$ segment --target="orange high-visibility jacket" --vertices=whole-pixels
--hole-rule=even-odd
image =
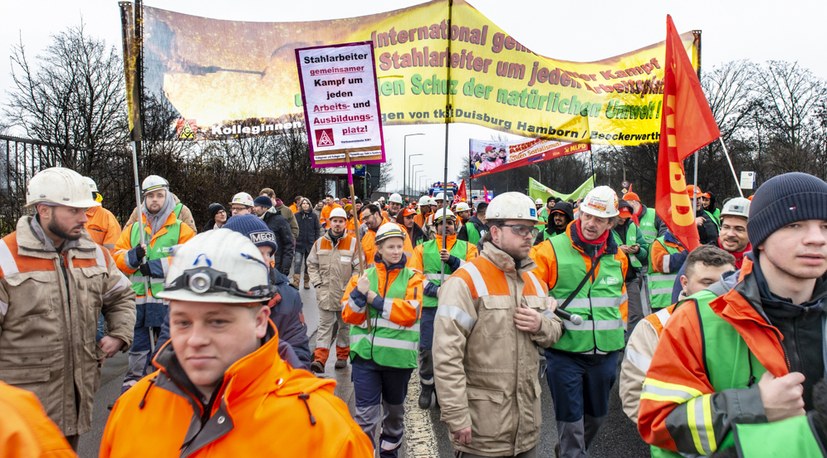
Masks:
[[[421,273],[414,271],[414,275],[410,277],[406,290],[405,298],[392,298],[392,304],[387,320],[397,325],[409,327],[415,324],[420,315],[421,302],[424,289],[423,284],[424,277]],[[360,325],[367,320],[369,304],[360,312],[349,306],[348,302],[351,292],[355,289],[359,276],[353,275],[346,287],[342,299],[342,318],[345,323]],[[373,292],[384,298],[387,292],[385,288],[392,284],[398,276],[401,269],[392,269],[389,273],[384,263],[380,262],[374,265],[378,278],[378,290]]]
[[[28,391],[8,385],[0,381],[0,443],[0,457],[5,458],[30,457],[55,458],[69,458],[77,456],[59,429],[48,417],[45,411],[35,395]]]
[[[121,234],[121,226],[113,214],[108,210],[102,207],[90,207],[86,213],[88,220],[85,226],[87,231],[94,242],[108,249],[110,253],[114,252],[114,248]]]
[[[307,371],[293,368],[279,357],[276,327],[270,322],[269,340],[256,350],[238,360],[227,369],[209,412],[203,412],[205,404],[175,359],[174,351],[168,342],[152,363],[160,369],[141,380],[118,399],[109,417],[101,442],[99,457],[148,457],[152,456],[219,457],[373,457],[371,442],[350,416],[346,404],[334,395],[335,381],[315,377]]]
[[[763,407],[749,404],[748,397],[740,396],[737,389],[723,391],[733,399],[722,399],[722,404],[712,402],[712,397],[722,393],[716,393],[708,376],[706,359],[716,356],[707,353],[713,349],[704,349],[704,341],[698,309],[704,304],[684,303],[675,310],[662,334],[648,371],[640,401],[638,428],[644,440],[653,445],[668,449],[696,453],[702,438],[713,446],[713,452],[741,414],[749,415],[757,411],[763,412]],[[757,359],[756,370],[764,368],[777,378],[789,373],[779,330],[766,321],[739,289],[751,275],[752,265],[745,261],[742,267],[739,285],[708,303],[713,312],[731,325],[741,337],[750,351],[744,353],[744,359],[750,353]],[[687,431],[686,437],[674,437],[667,425]],[[693,406],[701,409],[702,415],[697,415]],[[759,419],[745,421],[751,423]]]
[[[375,240],[376,235],[376,231],[369,229],[367,229],[362,239],[362,245],[365,256],[366,267],[375,264],[375,257],[377,252],[377,248]],[[410,238],[406,236],[403,243],[403,251],[407,259],[410,259],[413,254],[413,247],[411,243]],[[406,228],[398,223],[393,223],[398,225],[403,232],[403,233],[407,233]],[[390,222],[386,219],[383,219],[380,225]]]

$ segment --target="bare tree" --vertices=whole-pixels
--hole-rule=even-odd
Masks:
[[[105,42],[88,36],[82,24],[55,34],[48,48],[32,62],[21,40],[13,49],[11,57],[13,85],[5,111],[5,115],[10,124],[23,129],[28,137],[62,146],[56,151],[51,150],[41,160],[44,166],[60,164],[88,174],[93,170],[106,168],[106,154],[124,149],[127,136],[124,82],[122,60],[113,47],[108,47]]]
[[[808,69],[801,68],[798,64],[782,61],[769,61],[756,75],[756,100],[760,113],[758,120],[760,127],[765,130],[768,138],[767,152],[764,156],[768,174],[773,175],[795,170],[825,176],[824,164],[819,161],[817,136],[820,122],[818,115],[818,107],[823,107],[827,98],[827,86],[813,75]]]

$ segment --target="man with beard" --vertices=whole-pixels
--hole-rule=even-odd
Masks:
[[[174,200],[170,198],[168,181],[158,175],[150,175],[141,183],[144,199],[141,209],[141,222],[137,222],[125,227],[115,248],[114,258],[119,269],[132,280],[132,288],[136,295],[136,318],[133,344],[129,351],[129,366],[123,382],[122,393],[128,389],[144,376],[149,364],[149,355],[153,348],[153,343],[163,325],[168,306],[156,295],[163,290],[163,282],[173,247],[184,243],[192,238],[195,234],[193,230],[176,217]]]
[[[33,392],[72,446],[77,449],[79,436],[91,429],[94,395],[99,383],[101,362],[131,345],[135,314],[135,296],[107,250],[93,242],[83,227],[87,220],[86,209],[101,205],[91,198],[89,188],[83,177],[70,169],[56,167],[43,170],[31,178],[27,187],[26,205],[35,211],[35,215],[20,217],[15,231],[0,240],[0,381]],[[108,332],[96,343],[97,319],[102,312]]]
[[[561,234],[566,232],[566,228],[573,219],[573,209],[571,204],[561,200],[555,204],[549,213],[549,218],[548,222],[535,240],[535,245],[556,235]]]
[[[441,286],[434,328],[434,374],[441,411],[441,419],[448,427],[457,456],[507,456],[536,457],[541,430],[539,374],[541,357],[536,347],[547,347],[559,339],[562,331],[560,320],[552,314],[556,304],[546,293],[546,288],[532,271],[536,267],[529,255],[536,232],[537,213],[530,198],[516,191],[497,195],[490,203],[487,214],[490,231],[483,238],[484,248],[479,255],[460,266]]]
[[[754,250],[743,263],[739,273],[727,276],[676,309],[664,330],[644,381],[637,427],[643,439],[652,445],[688,455],[708,455],[735,445],[739,456],[823,456],[824,431],[812,431],[812,414],[817,403],[813,391],[816,382],[824,378],[824,301],[827,294],[827,183],[812,175],[795,172],[771,177],[756,191],[749,210],[748,236]]]
[[[394,193],[389,196],[387,212],[389,220],[395,221],[404,203],[403,202],[401,195],[397,193]]]

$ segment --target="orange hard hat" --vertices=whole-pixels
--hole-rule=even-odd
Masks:
[[[702,191],[700,187],[697,187],[693,185],[688,185],[686,188],[686,192],[690,197],[690,198],[694,196],[692,195],[702,196]]]
[[[638,195],[634,192],[630,191],[623,195],[622,200],[629,201],[635,201],[640,202],[640,199]]]

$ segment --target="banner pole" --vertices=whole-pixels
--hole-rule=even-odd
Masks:
[[[351,212],[354,219],[354,226],[356,234],[357,243],[356,244],[356,256],[359,258],[360,272],[364,272],[365,266],[365,261],[362,256],[361,237],[359,233],[358,219],[355,202],[355,195],[353,175],[349,152],[347,149],[345,152],[346,166],[348,179],[349,193],[350,191]],[[367,171],[365,169],[366,174],[367,176]]]
[[[730,169],[738,190],[740,197],[744,197],[736,172],[732,163],[731,158],[725,145],[723,141],[722,137],[719,137],[719,141],[722,147]]]
[[[443,195],[442,213],[444,216],[446,212],[447,198],[448,168],[449,136],[450,116],[452,109],[450,91],[446,91],[445,139],[444,162],[443,185],[442,183]],[[447,28],[450,32],[452,24],[452,18],[453,0],[448,0],[448,13]],[[441,232],[442,240],[442,249],[447,249],[446,231],[447,225],[444,221]],[[450,87],[451,81],[451,64],[450,59],[446,59],[447,83]],[[444,283],[445,271],[445,262],[440,262],[440,284]],[[451,40],[449,35],[447,50],[447,56],[451,55]],[[433,220],[436,224],[436,215]]]

